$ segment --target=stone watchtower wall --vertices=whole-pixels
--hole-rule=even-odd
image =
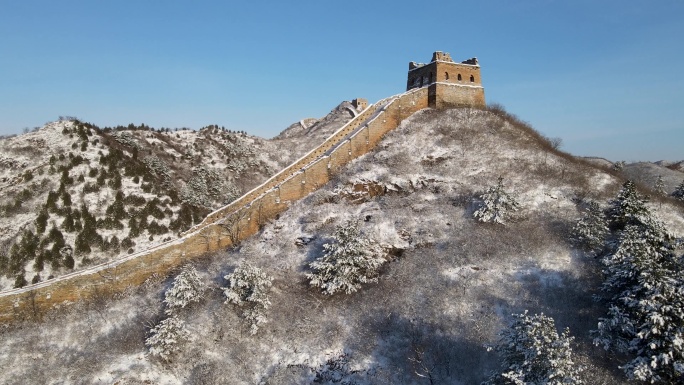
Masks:
[[[287,209],[291,203],[304,197],[323,186],[349,162],[373,149],[386,133],[396,128],[404,120],[416,112],[429,106],[432,100],[437,108],[452,105],[466,105],[468,100],[473,100],[476,107],[484,106],[483,91],[469,93],[459,84],[458,89],[434,88],[436,94],[431,99],[429,87],[415,87],[402,94],[391,97],[370,105],[316,148],[262,184],[230,204],[209,214],[202,223],[192,228],[178,239],[157,246],[151,249],[87,269],[33,285],[0,293],[0,321],[15,319],[40,318],[44,311],[56,306],[105,294],[117,293],[140,284],[154,274],[166,275],[175,268],[206,253],[223,249],[256,234],[265,223]],[[479,90],[474,85],[471,90]]]
[[[445,108],[465,106],[485,107],[484,89],[481,82],[480,67],[476,58],[469,59],[459,63],[454,62],[449,54],[438,51],[433,53],[432,61],[426,64],[410,62],[407,83],[407,90],[424,87],[428,87],[428,105],[433,108]]]

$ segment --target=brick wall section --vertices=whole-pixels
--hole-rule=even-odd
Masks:
[[[484,108],[486,104],[485,103],[484,89],[479,86],[468,86],[454,85],[442,83],[436,83],[428,86],[428,103],[430,107],[439,109],[469,106]]]
[[[417,88],[428,85],[435,82],[448,83],[459,85],[470,85],[481,86],[480,67],[476,65],[470,65],[458,63],[433,62],[409,71],[407,82],[407,89]],[[472,75],[474,81],[470,81]],[[460,74],[461,80],[458,79]]]
[[[201,224],[194,227],[181,238],[146,251],[110,263],[41,283],[0,293],[0,321],[37,317],[52,306],[88,298],[101,293],[110,294],[139,285],[152,275],[156,273],[165,275],[173,269],[208,252],[222,249],[231,245],[233,239],[242,240],[258,232],[261,224],[287,209],[290,203],[306,196],[324,185],[350,161],[370,151],[381,139],[383,135],[397,127],[400,122],[419,110],[428,107],[428,87],[423,87],[384,100],[370,106],[318,147],[261,185],[230,204],[210,214]]]

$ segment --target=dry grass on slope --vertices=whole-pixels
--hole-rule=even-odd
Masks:
[[[241,246],[209,257],[197,266],[212,289],[203,302],[181,315],[194,337],[169,364],[147,356],[141,334],[161,317],[161,294],[172,279],[154,282],[115,301],[58,314],[45,323],[20,326],[1,335],[4,351],[0,356],[0,367],[11,368],[0,374],[0,382],[14,383],[28,375],[43,383],[55,378],[77,378],[93,383],[135,383],[145,378],[155,382],[196,384],[243,383],[328,383],[333,381],[366,384],[423,384],[429,375],[437,383],[472,384],[481,382],[497,364],[497,355],[486,351],[485,344],[494,342],[510,314],[527,310],[554,316],[559,327],[568,326],[577,338],[580,360],[591,363],[585,382],[595,384],[622,383],[622,379],[598,349],[592,347],[588,334],[602,310],[591,300],[599,282],[597,261],[581,254],[567,242],[567,232],[578,215],[576,201],[589,198],[603,201],[613,196],[620,184],[617,178],[560,152],[549,152],[540,135],[521,129],[515,121],[487,111],[458,109],[443,111],[424,110],[406,120],[399,128],[385,137],[377,149],[351,163],[334,181],[297,203]],[[336,226],[349,220],[357,220],[363,232],[392,251],[377,284],[369,284],[353,295],[326,296],[311,288],[305,278],[308,263],[320,256]],[[225,303],[219,287],[227,285],[223,278],[245,260],[274,276],[268,320],[255,336],[250,336],[240,311]],[[496,182],[499,175],[523,207],[516,220],[506,226],[482,225],[471,218],[477,194]],[[377,186],[374,197],[351,186]],[[34,364],[31,357],[40,357],[40,364]],[[87,334],[74,332],[91,328]],[[71,333],[59,333],[65,326]]]

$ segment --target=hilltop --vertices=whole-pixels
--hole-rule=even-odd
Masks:
[[[154,129],[144,124],[102,128],[70,117],[50,123],[32,132],[0,140],[0,241],[0,290],[39,282],[98,263],[146,249],[175,238],[182,232],[203,220],[207,213],[234,200],[313,148],[355,115],[350,102],[343,102],[322,119],[307,119],[294,124],[278,137],[269,140],[211,125],[198,130],[180,129]],[[294,130],[303,123],[307,125],[305,133]]]
[[[596,258],[574,247],[567,236],[589,200],[606,206],[625,180],[621,174],[564,153],[528,126],[502,111],[460,108],[445,110],[424,109],[401,123],[400,127],[385,136],[377,148],[349,163],[338,177],[263,226],[258,234],[235,247],[192,262],[210,289],[202,301],[179,313],[192,337],[168,363],[148,354],[144,341],[151,327],[164,318],[163,293],[171,287],[174,276],[156,277],[113,298],[103,297],[42,315],[40,322],[9,326],[2,333],[2,383],[19,383],[28,377],[37,383],[66,382],[137,384],[141,383],[198,384],[249,383],[277,384],[298,383],[420,384],[429,382],[479,384],[496,365],[496,355],[484,347],[496,341],[499,330],[507,324],[510,314],[527,311],[552,315],[559,328],[568,327],[577,340],[578,363],[587,366],[585,381],[591,384],[617,384],[625,381],[612,358],[592,345],[589,333],[605,310],[591,298],[599,290],[601,266]],[[377,283],[366,284],[357,294],[325,296],[309,285],[305,277],[309,263],[320,255],[337,227],[350,221],[357,223],[363,234],[381,245],[386,259]],[[239,307],[224,303],[225,276],[247,261],[274,277],[267,319],[256,335],[251,335]],[[478,223],[472,218],[480,195],[500,178],[522,208],[506,226]],[[677,238],[684,237],[684,208],[674,200],[664,199],[647,205]],[[292,126],[280,140],[307,134],[305,126]]]

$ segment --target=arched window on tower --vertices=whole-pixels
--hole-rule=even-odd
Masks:
[[[457,75],[457,80],[460,81],[462,81],[462,75],[460,74]]]
[[[449,80],[449,73],[447,72],[445,72],[445,80]]]
[[[472,74],[470,77],[470,82],[474,82],[475,80],[474,76]]]

